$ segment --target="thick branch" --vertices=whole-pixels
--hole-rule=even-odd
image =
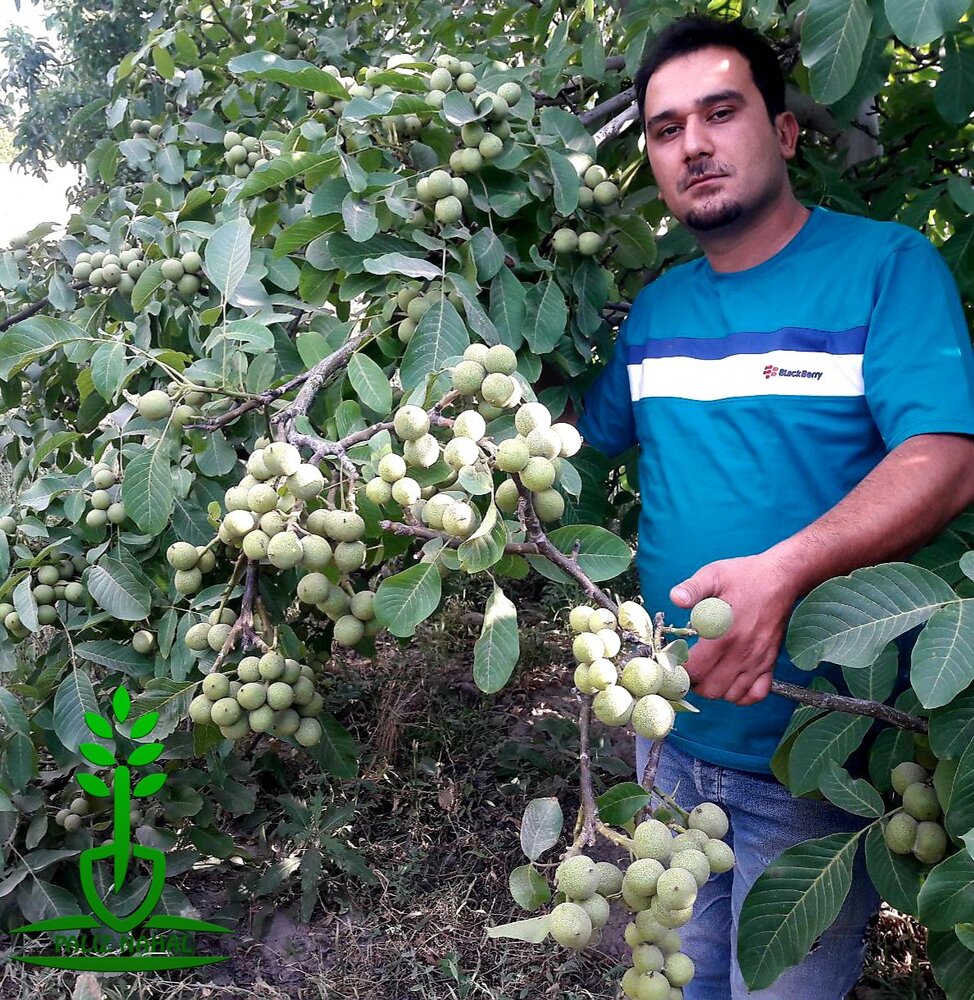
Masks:
[[[587,127],[591,124],[627,108],[635,101],[635,87],[629,87],[579,116],[581,123]]]
[[[282,425],[286,431],[298,415],[306,415],[318,393],[331,376],[346,366],[350,357],[365,341],[372,334],[362,333],[346,342],[343,346],[313,367],[308,373],[300,392],[292,403],[272,418],[272,424]]]
[[[881,703],[845,696],[810,690],[798,685],[773,680],[771,691],[775,694],[810,705],[831,710],[871,717],[906,730],[918,732],[927,732],[928,726],[926,720]]]
[[[291,406],[286,408],[272,418],[272,423],[287,419],[289,414],[306,413],[315,395],[329,378],[346,363],[348,359],[369,335],[364,333],[351,339],[340,348],[307,371],[293,378],[281,386],[266,391],[233,408],[218,418],[194,423],[191,427],[203,430],[217,430],[233,422],[246,413],[254,409],[267,406],[288,392],[302,385],[306,388],[308,382],[314,379],[317,385],[305,403],[301,392]],[[299,400],[302,400],[303,409],[295,410]]]
[[[592,783],[589,733],[590,713],[590,700],[580,694],[579,733],[580,790],[581,794],[583,819],[581,833],[573,847],[583,848],[594,843],[598,809]]]

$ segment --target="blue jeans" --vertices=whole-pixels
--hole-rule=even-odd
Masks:
[[[865,947],[864,938],[866,924],[879,907],[879,899],[868,876],[861,846],[856,859],[850,892],[835,922],[825,931],[802,963],[785,971],[773,985],[753,993],[747,991],[737,962],[736,947],[739,917],[746,893],[765,867],[785,849],[803,841],[838,832],[859,829],[868,822],[826,802],[794,797],[774,776],[717,766],[690,756],[666,741],[663,745],[655,784],[669,793],[679,784],[675,799],[686,810],[705,800],[719,804],[729,816],[730,827],[726,840],[735,851],[736,865],[731,871],[711,878],[699,892],[691,921],[679,930],[684,950],[696,965],[693,981],[684,988],[684,1000],[843,1000],[860,977]],[[645,739],[636,737],[637,781],[642,777],[649,745]]]

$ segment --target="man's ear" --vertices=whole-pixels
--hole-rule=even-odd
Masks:
[[[797,145],[800,129],[797,119],[792,111],[784,111],[775,118],[775,129],[782,155],[786,159],[792,159],[796,155]]]

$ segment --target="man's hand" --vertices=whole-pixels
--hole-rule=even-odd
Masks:
[[[749,705],[764,699],[770,692],[774,666],[782,645],[787,624],[798,596],[793,584],[775,556],[759,555],[717,561],[704,566],[691,577],[670,590],[670,599],[680,607],[689,608],[706,597],[719,597],[732,606],[734,623],[725,635],[713,640],[700,638],[694,643],[686,666],[696,694],[713,699],[722,698],[741,705]]]

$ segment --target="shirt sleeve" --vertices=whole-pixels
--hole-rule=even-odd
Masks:
[[[863,376],[867,403],[889,452],[914,434],[949,433],[974,434],[974,355],[958,290],[949,268],[933,245],[923,238],[912,244],[892,251],[882,267],[874,308],[868,326],[863,362]]]
[[[628,342],[626,335],[635,307],[635,303],[621,326],[610,358],[582,399],[583,412],[576,426],[586,443],[609,457],[615,457],[634,445],[637,441],[627,366]]]

